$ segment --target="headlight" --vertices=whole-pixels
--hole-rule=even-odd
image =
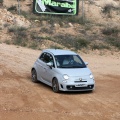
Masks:
[[[93,79],[94,78],[92,74],[90,74],[90,78]]]
[[[69,76],[67,75],[63,75],[63,78],[66,80],[70,79],[69,78]]]

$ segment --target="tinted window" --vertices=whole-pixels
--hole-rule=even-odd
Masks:
[[[44,61],[44,57],[46,53],[42,53],[42,54],[39,59],[43,61]]]
[[[44,53],[40,56],[39,60],[40,58],[43,62],[47,63],[51,62],[54,67],[54,61],[52,55],[48,53]]]
[[[86,67],[86,66],[82,59],[77,55],[59,55],[55,56],[55,58],[57,67],[62,68],[82,68]]]

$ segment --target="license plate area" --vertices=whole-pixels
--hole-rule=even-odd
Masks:
[[[75,85],[75,87],[87,87],[87,85],[85,84],[79,84]]]

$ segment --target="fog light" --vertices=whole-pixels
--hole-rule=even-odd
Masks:
[[[91,88],[91,85],[88,87]]]

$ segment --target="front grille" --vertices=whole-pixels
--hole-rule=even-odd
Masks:
[[[88,81],[74,81],[75,83],[86,82]]]
[[[89,85],[86,87],[76,87],[73,85],[68,85],[66,86],[68,90],[85,90],[89,89],[90,90],[91,89],[92,90],[94,86],[95,85]]]

